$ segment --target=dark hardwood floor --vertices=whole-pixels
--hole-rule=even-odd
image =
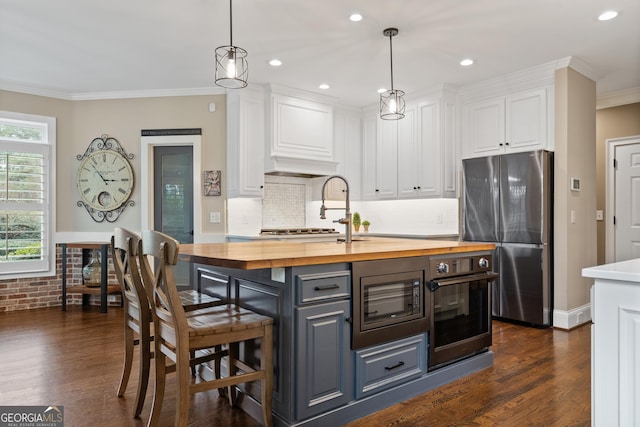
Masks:
[[[508,323],[494,321],[494,366],[351,423],[347,427],[394,426],[588,426],[590,422],[590,329],[587,325],[568,332],[556,330],[528,328]],[[148,393],[141,419],[132,419],[137,373],[136,365],[124,399],[116,397],[122,365],[122,308],[110,308],[109,313],[103,314],[95,307],[71,306],[65,314],[58,308],[0,313],[0,405],[64,405],[65,426],[144,426],[148,417],[152,390]],[[194,395],[189,425],[204,426],[252,427],[261,425],[240,410],[230,408],[226,400],[219,398],[216,391]],[[175,394],[172,374],[169,378],[161,420],[162,425],[173,425]]]

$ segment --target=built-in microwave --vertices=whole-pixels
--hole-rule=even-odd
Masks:
[[[403,258],[356,262],[352,264],[353,292],[353,321],[352,348],[356,349],[391,341],[428,331],[429,325],[429,293],[425,292],[424,275],[428,261],[426,257]]]

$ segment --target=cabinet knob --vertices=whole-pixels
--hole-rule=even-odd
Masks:
[[[375,189],[375,192],[379,192],[380,190],[379,189]]]
[[[510,144],[508,142],[504,142],[506,143],[504,144],[508,146]]]
[[[345,320],[347,323],[352,324],[353,322],[352,318],[350,317],[346,317]]]
[[[263,189],[265,187],[262,185],[260,185],[260,189]]]
[[[499,146],[503,146],[503,143],[499,143]]]
[[[414,185],[413,189],[416,190],[419,188],[415,186]]]

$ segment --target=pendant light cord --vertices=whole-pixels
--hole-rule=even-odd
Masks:
[[[389,36],[390,42],[390,59],[391,79],[391,91],[393,92],[394,89],[393,84],[393,63],[392,44],[392,38],[393,36],[390,32]]]
[[[232,21],[232,0],[230,0],[230,39],[230,46],[233,46],[233,31],[232,26],[233,28]]]

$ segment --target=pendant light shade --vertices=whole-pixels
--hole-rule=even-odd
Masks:
[[[384,37],[389,37],[390,45],[390,57],[391,79],[391,89],[380,94],[380,118],[386,120],[398,120],[404,118],[405,114],[405,107],[404,92],[400,90],[394,89],[393,82],[393,64],[392,41],[392,37],[398,34],[398,29],[394,28],[388,28],[383,31]]]
[[[232,0],[230,0],[230,42],[228,46],[221,46],[215,49],[216,60],[215,81],[216,85],[226,88],[235,89],[247,87],[248,82],[248,73],[247,50],[233,45],[232,18]]]

